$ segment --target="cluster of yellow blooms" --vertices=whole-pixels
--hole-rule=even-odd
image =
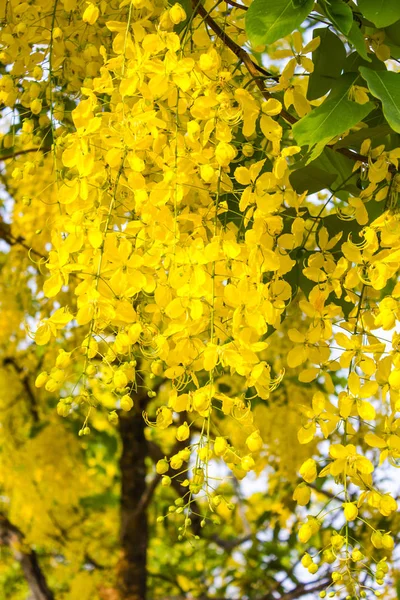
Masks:
[[[190,439],[192,426],[199,436],[197,442],[156,464],[165,486],[171,484],[170,468],[179,471],[194,451],[196,467],[183,483],[192,495],[208,489],[208,465],[213,457],[221,458],[239,479],[256,467],[265,443],[252,415],[251,395],[266,401],[284,378],[284,370],[274,370],[272,333],[278,336],[283,320],[294,308],[300,316],[287,333],[290,343],[286,367],[315,391],[309,404],[299,407],[299,444],[333,437],[328,456],[308,457],[299,470],[304,481],[295,490],[294,498],[302,506],[308,505],[316,477],[329,477],[339,483],[345,521],[354,521],[362,509],[388,516],[398,508],[393,497],[374,486],[374,451],[365,456],[361,446],[380,450],[380,461],[397,466],[400,455],[398,420],[400,383],[399,336],[393,332],[389,351],[379,332],[394,330],[399,314],[400,284],[380,296],[400,267],[400,220],[388,205],[398,190],[395,176],[400,150],[386,151],[365,142],[361,151],[370,161],[353,165],[369,183],[360,197],[351,197],[344,219],[353,219],[363,227],[360,240],[329,232],[315,204],[292,188],[288,168],[299,151],[281,114],[292,105],[300,118],[312,109],[305,96],[306,78],[293,77],[298,66],[311,73],[314,65],[305,55],[317,48],[319,38],[304,46],[298,31],[291,39],[293,50],[276,49],[274,58],[290,59],[272,93],[284,90],[282,102],[268,94],[263,97],[243,65],[235,65],[234,54],[197,14],[187,15],[180,3],[169,7],[156,0],[86,3],[69,0],[8,1],[8,23],[1,33],[1,61],[10,67],[0,81],[0,102],[16,112],[23,125],[19,133],[3,137],[3,148],[12,148],[15,155],[6,165],[12,172],[11,194],[20,217],[14,230],[41,256],[42,313],[33,338],[40,347],[64,337],[69,350],[60,350],[52,368],[39,374],[35,384],[53,394],[63,391],[57,410],[64,417],[77,405],[85,406],[86,418],[80,434],[90,434],[90,413],[104,404],[113,423],[118,419],[115,409],[135,410],[135,398],[144,393],[155,399],[153,427],[164,430],[175,423],[178,442]],[[350,588],[366,557],[348,535],[346,523],[326,544],[320,560],[339,565],[332,575],[333,585]],[[241,10],[205,2],[210,14],[242,43],[246,40]],[[243,429],[246,440],[240,452],[213,427],[222,414]],[[306,544],[322,527],[324,511],[301,525],[298,539]],[[394,539],[384,529],[372,531],[372,545],[390,555]],[[297,285],[289,278],[299,268],[310,284],[310,292],[295,300]],[[348,371],[347,383],[335,401],[332,379],[343,370]],[[389,567],[382,557],[373,576],[381,584]],[[155,384],[161,378],[169,398],[157,404]],[[318,570],[317,561],[306,554],[302,563],[312,574]],[[368,208],[377,202],[382,209],[378,218],[370,218]],[[234,381],[235,393],[225,392],[226,374]],[[343,311],[343,299],[352,307],[346,316]],[[37,151],[17,153],[29,146]]]

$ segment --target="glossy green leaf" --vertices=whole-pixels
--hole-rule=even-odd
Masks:
[[[340,77],[337,84],[323,104],[313,110],[308,114],[297,122],[293,127],[293,134],[296,141],[300,146],[308,145],[310,147],[319,144],[319,150],[322,150],[321,146],[328,143],[331,139],[359,123],[374,107],[371,102],[361,105],[348,99],[349,92],[357,77],[356,74],[348,73]]]
[[[358,0],[358,5],[360,10],[364,16],[375,24],[377,28],[382,28],[391,25],[400,19],[400,4],[399,0]]]
[[[368,62],[371,62],[371,58],[367,51],[364,36],[357,22],[353,21],[352,27],[347,35],[348,41],[352,44],[359,55]]]
[[[400,74],[392,72],[377,72],[365,67],[360,67],[360,72],[366,81],[369,89],[372,95],[381,100],[384,116],[389,124],[395,132],[400,133]]]
[[[333,86],[336,80],[340,75],[346,59],[346,51],[343,42],[328,27],[314,29],[313,34],[314,38],[319,36],[321,40],[319,47],[313,52],[312,57],[314,65],[314,72],[310,75],[307,94],[308,100],[313,100],[326,94]]]
[[[252,44],[256,46],[262,44],[270,44],[283,37],[293,32],[301,24],[311,11],[314,4],[314,0],[307,0],[300,6],[295,7],[291,0],[253,0],[246,14],[246,31]]]
[[[346,3],[341,0],[332,0],[329,2],[325,2],[324,8],[329,18],[339,31],[346,35],[350,32],[353,24],[353,13],[350,7]]]

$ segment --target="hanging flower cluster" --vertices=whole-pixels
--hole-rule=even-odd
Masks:
[[[142,397],[150,399],[144,419],[156,431],[174,427],[178,450],[156,464],[165,486],[183,472],[182,484],[188,488],[185,528],[189,530],[191,497],[204,491],[212,510],[217,506],[209,474],[210,462],[220,458],[239,479],[259,467],[265,443],[254,415],[259,401],[267,403],[283,380],[293,378],[311,391],[301,403],[287,408],[296,414],[299,443],[311,448],[299,470],[301,479],[293,498],[304,507],[328,478],[339,486],[331,501],[343,517],[315,555],[305,554],[302,564],[314,575],[321,561],[334,565],[332,586],[358,598],[366,595],[358,572],[370,568],[360,544],[349,535],[349,524],[360,518],[370,527],[370,543],[379,552],[373,578],[382,585],[394,543],[389,530],[368,524],[376,513],[389,518],[398,506],[374,474],[385,461],[397,467],[400,456],[398,429],[400,377],[398,322],[400,287],[395,281],[400,265],[399,218],[396,211],[399,149],[388,150],[365,139],[349,177],[360,177],[365,184],[356,196],[354,185],[346,205],[340,204],[340,187],[328,199],[316,198],[294,186],[290,173],[301,151],[290,125],[313,110],[307,96],[307,77],[315,67],[308,54],[318,49],[319,37],[305,45],[298,31],[270,56],[288,62],[269,90],[259,85],[218,31],[246,43],[241,11],[205,2],[215,27],[199,12],[153,0],[88,3],[66,0],[25,3],[13,0],[7,3],[9,19],[1,34],[1,61],[8,67],[0,82],[0,102],[18,114],[21,127],[17,135],[5,134],[2,147],[15,150],[7,165],[12,175],[11,193],[21,217],[13,235],[35,251],[41,271],[37,280],[43,291],[34,336],[37,346],[62,347],[50,367],[38,374],[35,385],[60,396],[57,412],[65,418],[78,407],[86,414],[80,434],[89,435],[91,414],[107,409],[111,423],[118,423],[117,411],[143,410]],[[299,540],[305,545],[320,536],[325,508],[310,513],[299,529]],[[284,334],[287,346],[286,364],[276,365],[273,341]],[[353,87],[349,99],[355,106],[369,101],[366,88]],[[244,444],[236,446],[227,432],[232,425],[244,433]],[[329,451],[319,451],[320,439],[329,440]],[[348,221],[359,226],[352,235],[346,230]],[[292,106],[298,117],[287,118]]]

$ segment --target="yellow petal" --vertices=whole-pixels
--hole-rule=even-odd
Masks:
[[[361,400],[357,400],[357,410],[360,417],[365,420],[372,420],[375,418],[376,414],[375,408],[369,402]]]

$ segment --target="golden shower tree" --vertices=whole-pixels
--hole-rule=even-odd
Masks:
[[[18,600],[102,600],[200,599],[293,600],[300,597],[397,598],[396,546],[400,533],[397,505],[396,467],[400,466],[400,337],[396,329],[400,316],[400,220],[398,211],[400,140],[400,5],[398,0],[190,0],[168,4],[168,0],[2,0],[0,4],[1,211],[0,244],[0,493],[1,597]]]

